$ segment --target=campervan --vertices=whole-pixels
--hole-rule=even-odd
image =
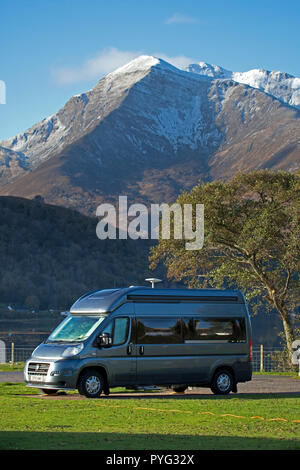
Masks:
[[[80,297],[72,306],[69,313],[47,339],[33,351],[31,358],[26,361],[24,375],[27,386],[42,389],[44,393],[51,394],[59,390],[78,389],[79,393],[89,398],[98,398],[102,393],[108,395],[112,387],[132,387],[153,385],[171,387],[177,392],[184,391],[189,387],[210,387],[214,394],[226,394],[237,391],[237,383],[250,381],[252,376],[251,341],[251,323],[245,299],[242,292],[235,290],[201,289],[171,289],[143,287],[130,287],[94,291]]]

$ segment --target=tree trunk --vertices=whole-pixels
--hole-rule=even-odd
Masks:
[[[292,357],[293,353],[292,344],[295,339],[294,333],[289,316],[287,313],[280,312],[282,319],[284,329],[289,356],[290,363],[292,368],[296,370],[298,366],[294,366],[291,361],[292,361]]]

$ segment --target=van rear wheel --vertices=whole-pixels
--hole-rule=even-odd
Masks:
[[[225,369],[220,369],[222,370],[217,371],[214,376],[211,385],[211,389],[214,394],[221,395],[225,395],[231,392],[234,386],[234,382],[232,373],[229,371]]]
[[[105,382],[103,377],[98,371],[91,369],[83,372],[79,380],[78,386],[78,390],[80,394],[85,396],[88,398],[99,398],[102,392],[105,387]]]

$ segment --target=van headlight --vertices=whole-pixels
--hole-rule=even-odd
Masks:
[[[74,356],[78,354],[83,350],[85,344],[81,343],[75,346],[71,346],[66,348],[62,354],[63,357],[69,357]]]

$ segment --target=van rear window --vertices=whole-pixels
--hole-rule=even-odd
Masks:
[[[137,319],[137,340],[138,344],[169,344],[182,343],[181,320],[180,318],[164,317],[141,317]]]
[[[244,318],[196,317],[172,317],[151,316],[147,317],[137,317],[137,344],[169,344],[190,343],[196,343],[204,341],[225,342],[246,342],[246,330]]]
[[[204,341],[218,341],[242,342],[246,341],[246,337],[245,320],[242,318],[221,318],[203,317],[199,318],[192,317],[183,319],[183,334],[184,342],[189,343]]]

